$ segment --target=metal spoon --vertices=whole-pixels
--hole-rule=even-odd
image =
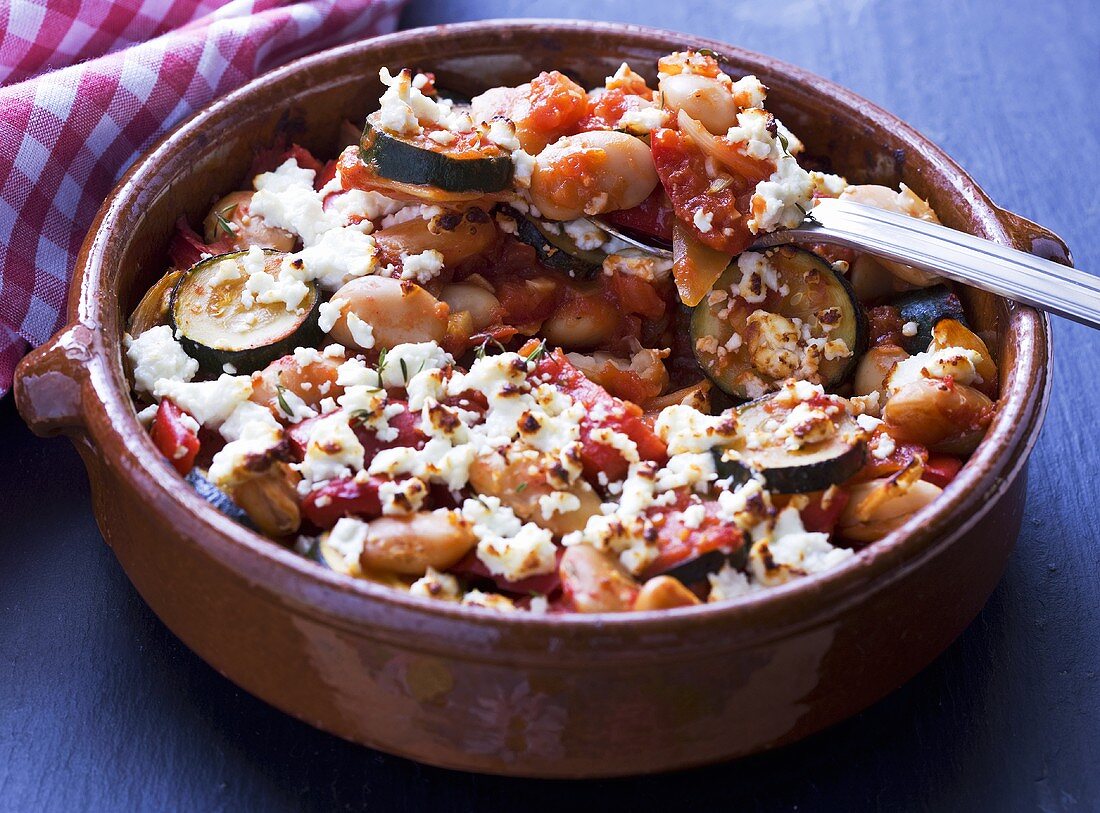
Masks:
[[[801,244],[829,243],[846,246],[955,280],[1100,329],[1100,279],[1080,271],[937,224],[853,202],[835,199],[821,199],[800,226],[761,235],[753,244],[752,248],[766,248],[790,243]],[[672,259],[672,251],[640,241],[596,218],[591,219],[595,226],[639,249],[666,259]]]

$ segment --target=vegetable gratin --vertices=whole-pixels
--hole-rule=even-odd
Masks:
[[[664,609],[728,600],[835,567],[937,498],[979,443],[994,414],[998,377],[994,359],[947,282],[921,271],[846,250],[752,249],[756,235],[801,223],[821,197],[840,197],[934,221],[937,215],[914,190],[850,185],[840,176],[814,171],[800,141],[765,109],[767,90],[754,76],[729,77],[714,52],[676,52],[658,61],[655,87],[625,64],[598,89],[587,90],[555,70],[466,100],[436,86],[432,73],[381,71],[385,92],[361,129],[348,123],[344,151],[325,162],[298,145],[281,145],[256,156],[250,186],[215,201],[199,232],[181,217],[165,275],[145,294],[130,319],[125,351],[138,407],[154,443],[199,495],[232,518],[329,569],[424,597],[511,612],[598,612]]]

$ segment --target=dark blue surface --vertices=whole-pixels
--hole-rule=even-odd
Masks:
[[[792,748],[723,766],[673,776],[579,784],[505,780],[440,771],[352,746],[291,720],[236,689],[184,648],[152,615],[130,586],[94,527],[83,468],[68,442],[32,439],[8,399],[0,406],[0,806],[4,810],[213,810],[344,809],[470,811],[531,809],[584,810],[583,801],[600,800],[607,809],[838,810],[1100,810],[1100,532],[1097,527],[1100,335],[1056,319],[1056,385],[1046,428],[1032,458],[1026,524],[1005,577],[980,617],[942,657],[903,689],[857,717]],[[779,56],[841,82],[905,118],[945,147],[1001,204],[1062,233],[1081,267],[1100,271],[1100,149],[1096,78],[1100,73],[1100,12],[1094,2],[901,3],[894,0],[792,0],[779,4],[761,2],[633,3],[594,0],[540,4],[484,1],[412,4],[403,19],[405,26],[497,16],[557,16],[630,21],[699,33]]]

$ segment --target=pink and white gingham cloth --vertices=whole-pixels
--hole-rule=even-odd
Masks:
[[[61,326],[70,274],[79,247],[99,205],[134,158],[190,113],[262,73],[299,56],[358,38],[394,30],[403,0],[313,0],[309,2],[255,0],[0,0],[0,397],[10,389],[14,367],[29,348],[43,342]]]

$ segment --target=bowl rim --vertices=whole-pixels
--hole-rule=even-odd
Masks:
[[[1025,464],[1049,401],[1051,351],[1049,317],[1032,308],[1008,302],[1005,333],[1014,334],[1020,352],[1002,390],[998,411],[982,443],[944,493],[897,529],[834,568],[728,601],[683,608],[628,613],[562,614],[507,613],[413,596],[381,585],[329,571],[225,517],[192,492],[157,451],[138,420],[121,362],[121,337],[96,330],[89,378],[96,398],[83,398],[82,411],[86,430],[102,449],[110,438],[120,440],[121,455],[94,453],[119,476],[128,480],[162,518],[183,511],[198,518],[201,534],[184,532],[214,558],[238,572],[246,572],[253,588],[262,587],[335,625],[363,634],[364,626],[351,610],[384,606],[410,613],[510,630],[518,628],[576,632],[630,629],[661,632],[755,619],[761,632],[813,623],[862,598],[856,586],[872,579],[877,590],[888,586],[975,524]],[[744,65],[782,74],[789,84],[802,85],[889,131],[915,149],[964,195],[970,226],[1007,245],[1014,244],[1007,216],[947,153],[904,121],[844,87],[785,61],[704,37],[634,24],[527,18],[487,20],[417,28],[353,42],[298,59],[254,79],[182,121],[141,155],[120,179],[100,209],[82,247],[69,293],[69,319],[102,325],[97,313],[114,306],[120,328],[125,324],[116,298],[103,295],[112,284],[103,262],[115,241],[111,231],[139,186],[134,180],[202,132],[207,123],[223,116],[262,87],[279,83],[299,72],[424,38],[537,30],[542,34],[624,37],[658,47],[710,47]],[[340,602],[340,617],[320,603],[326,598]],[[955,521],[968,506],[974,509],[962,522]],[[795,617],[796,605],[811,611]]]

